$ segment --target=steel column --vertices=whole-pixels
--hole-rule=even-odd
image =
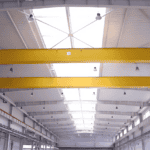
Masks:
[[[12,115],[13,107],[12,103],[11,105],[10,103],[9,114]],[[10,128],[12,121],[10,120],[8,120],[8,128]]]
[[[6,150],[10,150],[10,133],[8,133],[7,143]]]
[[[23,147],[24,139],[20,139],[20,145],[19,150],[23,150]]]
[[[142,150],[145,150],[145,146],[144,139],[141,139],[142,145]],[[142,114],[139,114],[140,124],[143,120],[143,118]],[[140,128],[141,132],[141,135],[143,135],[143,127]]]

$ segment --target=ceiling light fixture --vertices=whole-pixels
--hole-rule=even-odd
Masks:
[[[136,71],[140,70],[139,69],[138,65],[137,67],[136,65]]]
[[[10,71],[13,72],[13,68],[11,66]]]
[[[97,13],[96,20],[101,20],[102,18],[100,13]]]
[[[7,101],[3,100],[3,103],[7,103]]]
[[[98,68],[94,67],[94,71],[97,71],[97,69]]]
[[[31,13],[28,19],[29,23],[30,22],[34,21],[33,15]]]

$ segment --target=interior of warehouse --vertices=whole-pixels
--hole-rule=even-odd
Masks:
[[[0,150],[104,150],[150,150],[150,144],[150,63],[150,41],[149,37],[150,33],[150,0],[44,0],[0,0]]]

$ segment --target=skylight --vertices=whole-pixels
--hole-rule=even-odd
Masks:
[[[102,44],[104,25],[105,18],[104,17],[100,20],[96,20],[97,13],[100,13],[102,17],[106,12],[106,8],[86,8],[80,7],[72,8],[74,7],[68,8],[62,7],[60,8],[56,8],[34,9],[33,11],[39,27],[46,46],[46,48],[62,48],[60,49],[67,48],[101,48]],[[72,117],[77,130],[80,130],[84,132],[93,132],[96,110],[97,92],[97,88],[85,88],[80,89],[76,88],[77,89],[62,89],[63,93],[65,102],[68,106],[68,110]],[[66,64],[52,64],[55,71],[57,77],[99,77],[100,69],[100,63],[77,63],[79,64],[71,63]]]

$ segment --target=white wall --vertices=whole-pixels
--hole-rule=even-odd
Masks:
[[[33,127],[33,121],[30,119],[26,117],[25,119],[25,123],[31,127]]]
[[[21,121],[23,121],[23,113],[16,108],[14,107],[13,106],[12,115],[13,116],[20,120]]]
[[[4,117],[0,115],[0,123],[3,125],[8,126],[8,119],[7,119]]]

